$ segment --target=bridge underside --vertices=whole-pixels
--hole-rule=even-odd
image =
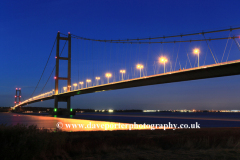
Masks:
[[[167,74],[162,74],[150,76],[139,78],[128,80],[106,84],[81,89],[52,96],[29,102],[28,104],[38,102],[42,100],[46,100],[51,99],[58,98],[58,101],[65,101],[65,102],[72,96],[83,94],[98,92],[112,90],[128,88],[144,86],[158,84],[186,81],[210,78],[228,76],[235,75],[239,75],[240,73],[240,60],[232,62],[231,62],[219,65],[214,65],[203,67],[178,71],[166,73]],[[20,105],[22,106],[27,104],[27,103]]]

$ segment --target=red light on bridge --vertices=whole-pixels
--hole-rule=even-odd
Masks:
[[[21,90],[21,88],[18,89]]]
[[[18,88],[15,89],[18,90]]]
[[[16,103],[16,102],[17,101],[13,102]]]
[[[17,97],[16,95],[15,97]]]
[[[19,96],[20,98],[22,97],[20,96]]]
[[[70,32],[67,33],[70,34]]]
[[[57,58],[57,56],[54,57]]]
[[[54,79],[57,79],[55,75]]]

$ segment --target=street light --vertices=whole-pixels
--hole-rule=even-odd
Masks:
[[[68,86],[68,91],[71,91],[71,86]]]
[[[86,86],[87,88],[87,84],[90,83],[91,81],[91,79],[87,79],[86,81],[87,83],[86,82]]]
[[[137,69],[140,69],[140,78],[141,76],[141,69],[143,69],[143,65],[139,64],[137,64]]]
[[[165,72],[165,64],[168,60],[168,59],[164,57],[160,57],[159,61],[161,62],[159,63],[164,63],[164,74]]]
[[[110,73],[106,73],[105,76],[107,77],[108,81],[109,84],[109,78],[113,75]]]
[[[79,82],[79,83],[81,86],[82,89],[83,87],[84,82],[80,81],[82,82]]]
[[[193,51],[193,53],[198,55],[198,68],[199,66],[199,56],[200,50],[197,48],[196,47]]]
[[[76,90],[77,84],[78,83],[74,83],[73,86],[74,86],[74,90]]]
[[[97,80],[97,86],[98,84],[98,80],[100,80],[100,77],[96,77],[95,79]]]
[[[120,70],[120,73],[122,73],[122,82],[123,80],[123,73],[124,75],[126,71],[124,70]]]
[[[67,87],[63,87],[65,93],[67,91]]]

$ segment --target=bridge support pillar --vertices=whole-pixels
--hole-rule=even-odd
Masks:
[[[69,32],[67,37],[62,37],[60,36],[60,32],[58,32],[57,37],[56,58],[56,66],[55,81],[55,92],[54,103],[54,107],[53,114],[56,115],[72,115],[76,113],[71,109],[71,100],[70,96],[60,96],[59,93],[59,80],[66,80],[67,82],[67,92],[70,92],[71,90],[71,36],[70,32]],[[59,61],[62,60],[69,62],[68,63],[68,70],[67,77],[60,77],[59,74]],[[60,40],[67,41],[68,41],[68,56],[66,57],[61,57],[61,54],[59,54],[60,46]],[[67,102],[67,110],[59,109],[58,108],[58,102]]]
[[[49,113],[52,115],[66,115],[64,116],[68,115],[67,116],[71,115],[75,115],[76,112],[71,108],[71,97],[69,96],[61,96],[55,95],[54,100],[54,107],[53,112]],[[67,102],[67,109],[58,108],[58,102]]]
[[[54,110],[57,110],[58,108],[58,96],[55,96],[54,99]]]
[[[70,111],[71,107],[70,109],[71,105],[71,101],[69,96],[67,99],[67,110]]]

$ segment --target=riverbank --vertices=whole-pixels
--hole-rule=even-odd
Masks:
[[[37,126],[32,126],[18,125],[12,126],[0,125],[0,142],[1,140],[0,153],[1,159],[107,159],[178,159],[181,155],[181,159],[238,159],[240,156],[240,128],[209,128],[193,129],[163,130],[119,131],[78,132],[62,132],[58,130],[53,131],[46,129],[38,129]]]

